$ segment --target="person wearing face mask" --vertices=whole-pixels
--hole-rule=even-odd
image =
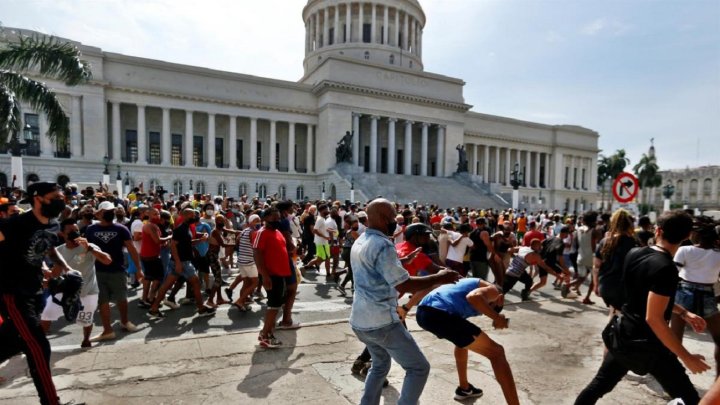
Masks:
[[[81,348],[91,347],[90,337],[93,327],[93,316],[97,307],[99,290],[96,278],[95,265],[96,260],[101,263],[107,265],[111,263],[112,259],[109,254],[105,253],[97,246],[87,242],[87,239],[81,237],[75,219],[66,219],[61,224],[62,235],[65,243],[57,248],[60,255],[69,263],[82,274],[83,284],[80,294],[81,310],[78,314],[77,321],[83,328],[83,337]],[[46,305],[41,316],[41,325],[46,334],[49,330],[51,322],[61,318],[63,314],[63,308],[54,301],[52,297],[48,297]],[[57,300],[62,299],[62,293],[54,295]]]
[[[380,403],[382,387],[391,365],[391,359],[400,364],[406,373],[398,404],[416,404],[423,390],[430,371],[430,365],[414,340],[402,323],[398,311],[398,293],[415,293],[439,284],[454,283],[459,279],[459,273],[448,270],[442,270],[433,275],[424,277],[413,277],[402,267],[394,245],[389,238],[393,235],[397,225],[395,221],[396,211],[388,200],[380,198],[372,201],[367,208],[369,228],[354,243],[350,256],[356,293],[353,301],[350,319],[352,330],[361,341],[365,343],[373,361],[365,382],[365,389],[360,403],[366,405]]]
[[[258,271],[255,262],[252,245],[257,231],[261,222],[259,215],[254,214],[249,217],[246,227],[241,232],[237,239],[238,243],[238,249],[237,262],[239,273],[230,286],[224,290],[230,301],[233,301],[233,291],[239,283],[244,282],[237,300],[233,302],[234,307],[238,309],[242,312],[248,312],[251,308],[248,303],[250,296],[257,286],[258,282]]]
[[[215,209],[214,204],[208,203],[203,206],[202,211],[202,215],[199,222],[209,224],[211,229],[215,229],[216,225],[215,220]]]
[[[325,263],[326,275],[330,275],[330,260],[331,256],[330,251],[330,242],[332,238],[327,229],[327,219],[330,211],[327,205],[323,204],[317,207],[318,212],[318,216],[314,225],[312,228],[312,233],[314,234],[315,258],[305,265],[302,270],[306,270],[314,266],[319,266],[320,263]]]
[[[5,320],[0,327],[0,363],[20,353],[24,353],[42,405],[59,405],[59,400],[50,369],[50,359],[51,347],[40,325],[40,315],[45,301],[42,294],[44,274],[42,267],[46,255],[53,263],[52,276],[58,276],[63,272],[72,270],[56,249],[60,227],[56,220],[65,207],[64,195],[56,183],[36,182],[27,188],[27,197],[22,203],[32,204],[32,209],[24,213],[0,222],[0,280],[0,316]]]
[[[227,244],[223,236],[223,232],[234,233],[238,232],[227,227],[228,220],[224,217],[218,215],[215,220],[216,228],[211,232],[209,240],[209,247],[207,255],[208,263],[213,275],[213,284],[208,298],[207,305],[214,307],[228,303],[221,297],[221,287],[223,281],[219,255],[222,249],[236,246],[233,244]]]
[[[142,235],[140,253],[141,263],[144,269],[143,290],[142,296],[138,306],[142,308],[150,308],[150,303],[155,299],[154,294],[164,278],[164,271],[160,257],[161,248],[170,240],[170,236],[163,237],[159,228],[160,220],[160,215],[158,210],[154,208],[147,209],[148,221],[142,226]]]
[[[93,207],[89,205],[84,205],[81,209],[78,216],[78,225],[81,236],[85,235],[87,228],[94,223],[96,223],[95,218]]]

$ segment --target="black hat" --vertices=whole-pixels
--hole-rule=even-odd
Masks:
[[[36,182],[27,187],[26,197],[19,203],[26,204],[32,204],[33,197],[38,196],[43,196],[47,194],[51,193],[60,189],[60,188],[56,183],[48,182]]]
[[[404,233],[405,240],[410,240],[414,235],[428,234],[432,234],[432,229],[425,224],[420,223],[416,223],[407,226]]]

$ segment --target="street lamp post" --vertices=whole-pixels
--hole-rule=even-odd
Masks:
[[[322,189],[321,200],[323,200],[324,201],[326,197],[326,193],[325,182],[324,180],[322,183]]]
[[[351,178],[351,182],[350,199],[351,203],[354,203],[355,201],[355,193],[354,184],[354,180],[355,179]]]
[[[255,197],[258,198],[259,196],[259,185],[257,181],[255,184]]]
[[[125,193],[124,191],[125,196],[129,195],[130,193],[130,181],[129,174],[130,173],[126,172],[125,181]]]
[[[24,176],[23,169],[22,152],[27,146],[27,141],[32,139],[32,127],[27,123],[23,128],[23,139],[19,138],[18,132],[15,132],[10,140],[9,144],[11,155],[11,174],[15,181],[14,186],[24,190]]]
[[[675,187],[670,183],[669,183],[663,187],[663,197],[664,195],[663,210],[665,212],[670,211],[671,203],[670,199],[671,199],[674,193]]]
[[[516,162],[513,170],[511,174],[511,179],[510,183],[512,187],[512,207],[514,212],[518,209],[519,201],[519,187],[522,183],[522,178],[523,174],[520,171],[519,166],[519,162]]]
[[[104,167],[102,184],[109,187],[110,179],[109,165],[110,161],[109,157],[106,154],[103,158],[103,163]]]
[[[122,182],[121,169],[120,165],[117,165],[117,166],[116,189],[119,197],[122,197]]]

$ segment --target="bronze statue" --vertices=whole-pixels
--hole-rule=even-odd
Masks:
[[[468,162],[466,154],[465,146],[463,145],[457,145],[455,150],[458,150],[459,160],[457,166],[457,173],[469,172],[468,171]]]
[[[338,164],[344,162],[352,162],[352,144],[353,132],[347,131],[346,133],[338,143],[336,150],[336,161]]]

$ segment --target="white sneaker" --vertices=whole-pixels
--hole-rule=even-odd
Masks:
[[[164,305],[172,309],[176,309],[180,307],[180,306],[178,303],[165,299],[163,302]]]
[[[578,294],[570,290],[564,298],[570,299],[574,299],[578,298]]]
[[[132,323],[133,322],[128,321],[127,323],[121,325],[124,330],[131,333],[133,332],[137,332],[139,329],[137,326]]]

